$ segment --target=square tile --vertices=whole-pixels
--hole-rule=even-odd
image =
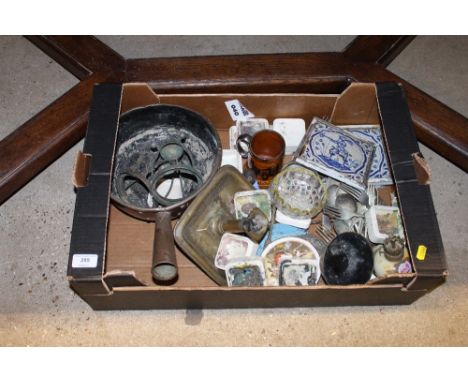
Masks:
[[[300,163],[321,173],[358,189],[366,189],[370,170],[375,149],[375,144],[369,141],[357,137],[345,130],[337,127],[319,118],[314,118],[310,126],[302,143],[297,160]]]
[[[376,125],[363,125],[361,126],[358,125],[354,126],[340,126],[356,137],[375,143],[375,150],[368,178],[368,184],[373,184],[377,186],[393,185],[393,178],[390,170],[382,136],[382,132],[380,126]]]

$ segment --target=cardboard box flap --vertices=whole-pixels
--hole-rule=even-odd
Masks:
[[[374,278],[369,281],[368,281],[367,285],[396,285],[401,284],[399,285],[405,286],[409,284],[413,281],[415,277],[415,273],[410,273],[408,274],[396,274],[379,277]]]
[[[425,274],[421,276],[417,275],[414,279],[408,286],[408,290],[424,290],[429,291],[435,288],[444,282],[449,272],[445,272],[442,274],[442,278],[440,274],[435,274],[431,275],[429,274]]]
[[[154,104],[160,103],[160,100],[158,96],[147,83],[129,83],[123,85],[122,101],[121,106],[121,113],[128,111],[137,107],[142,107]]]
[[[88,183],[89,172],[90,170],[91,155],[85,154],[81,151],[78,151],[76,155],[74,165],[72,177],[72,183],[76,188],[85,187]]]
[[[376,125],[380,124],[380,119],[378,109],[375,84],[371,83],[351,83],[349,87],[340,95],[338,97],[330,120],[333,124],[338,125],[372,124]]]
[[[70,287],[77,293],[82,296],[87,295],[109,295],[111,292],[108,287],[102,279],[102,276],[92,277],[87,279],[83,279],[83,280],[71,278],[69,280]]]
[[[104,276],[104,280],[107,286],[110,288],[125,286],[145,286],[146,284],[139,280],[136,275],[134,271],[120,271],[116,270],[111,272],[107,272]]]
[[[121,85],[109,84],[95,85],[83,153],[79,155],[80,170],[76,169],[82,175],[75,180],[82,186],[77,191],[70,247],[70,253],[67,274],[73,279],[86,279],[93,280],[97,276],[102,277],[106,247],[106,242],[109,206],[110,188],[113,163],[113,158],[120,111]],[[86,157],[92,157],[91,161],[82,158]],[[88,172],[87,182],[83,179]]]
[[[377,89],[378,103],[380,115],[382,120],[383,135],[390,161],[390,165],[393,174],[403,222],[414,264],[418,277],[439,275],[443,275],[447,269],[443,245],[428,182],[420,182],[416,173],[414,156],[420,157],[419,149],[413,128],[410,114],[402,87],[395,83],[377,83]],[[426,248],[424,256],[416,256],[422,248]]]
[[[226,107],[225,101],[237,99],[251,112],[257,117],[265,118],[272,123],[275,118],[296,118],[300,116],[309,124],[313,117],[318,116],[325,118],[329,118],[335,105],[337,97],[336,95],[294,94],[181,94],[160,94],[161,103],[174,104],[191,109],[200,113],[212,123],[218,130],[229,129],[230,126],[235,125]],[[199,102],[202,98],[203,102]]]
[[[419,183],[423,185],[427,185],[431,183],[431,170],[424,158],[422,154],[418,152],[419,153],[414,153],[412,154],[414,169],[415,167],[416,176],[418,180]]]

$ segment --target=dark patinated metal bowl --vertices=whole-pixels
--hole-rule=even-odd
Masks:
[[[144,220],[153,221],[157,213],[166,211],[170,212],[172,218],[178,217],[195,197],[213,177],[220,166],[222,157],[222,148],[220,139],[216,130],[208,120],[198,113],[186,108],[173,105],[158,104],[130,110],[120,117],[118,134],[115,153],[114,179],[111,191],[111,198],[115,205],[131,216]],[[166,155],[179,155],[178,149],[171,150],[170,143],[176,141],[182,144],[193,164],[193,169],[179,163],[178,170],[189,174],[196,170],[199,185],[186,197],[175,200],[172,204],[147,206],[143,197],[134,201],[123,198],[118,189],[118,182],[116,178],[120,170],[119,165],[129,158],[122,158],[123,155],[133,154],[138,155],[138,163],[133,163],[133,167],[149,167],[155,150],[167,144]]]

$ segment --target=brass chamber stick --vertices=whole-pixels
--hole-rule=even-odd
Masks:
[[[226,232],[233,233],[242,233],[246,234],[249,238],[256,242],[258,242],[263,238],[267,231],[269,227],[270,223],[266,215],[258,208],[254,208],[247,217],[239,220],[218,221],[218,228],[221,234]]]

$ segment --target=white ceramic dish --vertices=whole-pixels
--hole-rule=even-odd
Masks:
[[[298,147],[305,133],[305,120],[298,118],[278,118],[273,121],[272,129],[282,135],[286,143],[285,154],[289,155],[293,154]]]
[[[285,224],[304,229],[307,229],[310,225],[312,221],[312,218],[307,218],[303,219],[290,217],[284,214],[279,210],[277,208],[275,216],[275,220],[279,223]]]
[[[244,236],[228,233],[224,233],[221,239],[215,258],[214,262],[216,267],[220,269],[224,270],[228,262],[235,258],[250,257],[254,257],[257,251],[258,245],[248,238]]]
[[[228,149],[224,149],[222,153],[222,161],[221,166],[227,165],[231,165],[239,170],[240,173],[244,172],[243,171],[243,164],[241,155],[236,151],[238,150]]]

